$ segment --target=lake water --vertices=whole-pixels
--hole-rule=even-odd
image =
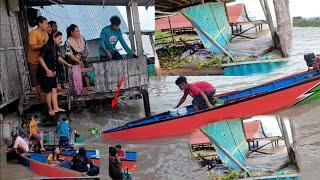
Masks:
[[[133,179],[155,179],[159,180],[186,179],[207,179],[205,169],[201,169],[197,163],[191,157],[188,145],[188,136],[173,138],[149,141],[136,144],[124,144],[124,149],[138,151],[138,164],[139,170],[133,173]],[[292,54],[289,58],[288,66],[277,70],[271,73],[262,75],[234,77],[216,76],[204,76],[188,77],[189,82],[202,80],[211,82],[216,88],[218,93],[254,86],[268,81],[306,70],[308,69],[303,58],[304,53],[309,52],[320,53],[320,28],[294,28]],[[138,119],[144,116],[143,109],[142,100],[125,100],[119,102],[118,107],[113,111],[108,110],[104,107],[99,106],[94,108],[83,110],[76,110],[71,114],[72,124],[76,128],[87,137],[87,144],[88,148],[97,148],[101,150],[102,158],[102,170],[101,175],[103,180],[108,178],[107,160],[108,158],[108,145],[114,144],[114,142],[107,142],[98,138],[92,138],[88,133],[87,128],[92,127],[101,128],[107,125],[117,124],[116,121],[129,121]],[[316,175],[320,173],[316,167],[320,167],[320,122],[318,119],[320,113],[318,109],[319,101],[317,101],[299,108],[290,109],[290,112],[285,111],[284,115],[291,116],[298,127],[298,138],[299,150],[304,170],[303,176],[307,179],[316,179]],[[176,77],[173,76],[169,77],[154,77],[150,78],[149,94],[152,113],[158,113],[169,110],[175,106],[182,95],[182,93],[174,83]],[[4,168],[7,175],[5,179],[9,177],[8,174],[15,174],[15,179],[19,179],[25,175],[29,177],[34,175],[21,166],[13,165],[9,165]],[[191,98],[188,98],[186,104],[191,103]]]

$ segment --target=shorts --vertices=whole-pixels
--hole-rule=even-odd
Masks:
[[[39,84],[38,74],[37,73],[39,68],[39,64],[32,64],[28,62],[27,64],[28,64],[29,73],[31,82],[32,87],[33,86],[35,86]]]
[[[53,88],[57,88],[57,81],[56,77],[50,77],[44,76],[46,77],[43,77],[39,80],[41,88],[44,93],[48,93],[52,91]]]
[[[69,145],[69,138],[65,136],[60,136],[59,141],[59,146],[65,146]]]
[[[118,60],[123,59],[122,55],[117,51],[115,51],[111,53],[112,55],[112,60]],[[106,56],[104,56],[100,55],[100,60],[101,62],[110,61],[110,59]]]
[[[194,97],[194,99],[192,101],[192,105],[196,105],[199,109],[199,110],[203,110],[208,108],[207,105],[203,99],[201,95]],[[209,102],[211,98],[212,99],[216,91],[214,90],[208,94],[207,95]]]

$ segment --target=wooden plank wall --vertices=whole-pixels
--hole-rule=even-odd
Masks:
[[[20,28],[18,22],[18,13],[14,12],[8,11],[7,6],[4,0],[0,0],[0,57],[0,109],[15,100],[19,98],[23,91],[21,90],[27,91],[30,87],[28,78],[28,74],[26,70],[26,64],[23,47],[22,43],[21,38]]]
[[[94,63],[93,65],[96,76],[95,79],[95,84],[96,92],[111,92],[116,90],[121,76],[124,75],[125,79],[122,89],[127,89],[144,86],[144,85],[148,85],[147,63],[145,57],[139,57],[141,58],[128,59],[103,62]]]

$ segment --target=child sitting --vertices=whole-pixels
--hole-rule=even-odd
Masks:
[[[53,164],[58,163],[60,151],[60,149],[57,145],[57,147],[55,147],[53,153],[48,156],[48,162],[49,164]]]
[[[120,144],[119,144],[115,146],[117,154],[117,156],[121,159],[125,159],[126,157],[125,151],[120,148],[122,148]]]

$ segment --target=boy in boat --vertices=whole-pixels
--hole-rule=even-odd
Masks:
[[[121,169],[121,162],[118,158],[117,155],[117,151],[115,147],[109,147],[109,176],[114,180],[118,180],[124,179],[124,176]]]
[[[57,131],[59,135],[59,146],[63,146],[64,147],[69,146],[70,142],[70,129],[71,129],[69,121],[64,117],[60,123],[59,123],[57,127]]]
[[[16,133],[14,131],[11,135],[13,139],[14,143],[11,149],[11,146],[9,146],[9,152],[13,153],[17,153],[22,154],[27,153],[29,151],[29,147],[27,142],[21,137]]]
[[[58,159],[59,160],[60,149],[57,145],[54,149],[53,153],[48,156],[47,160],[48,164],[54,164],[59,163]]]
[[[178,104],[175,108],[177,108],[183,103],[184,103],[189,94],[192,98],[193,96],[192,104],[195,111],[203,110],[208,108],[211,109],[214,107],[210,102],[211,98],[212,100],[216,91],[215,89],[210,83],[202,81],[192,83],[188,83],[186,77],[182,76],[179,76],[175,82],[175,83],[184,93],[183,97],[180,100]]]
[[[117,144],[115,147],[117,152],[117,156],[121,159],[125,159],[126,157],[125,151],[120,148],[122,148],[120,144]]]

